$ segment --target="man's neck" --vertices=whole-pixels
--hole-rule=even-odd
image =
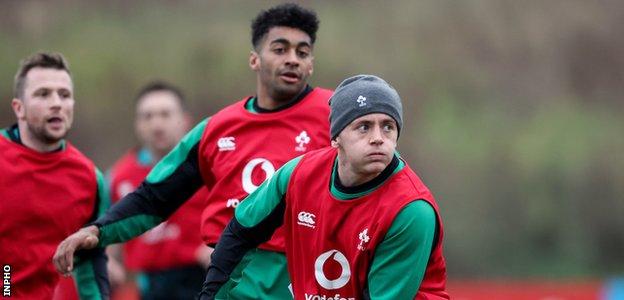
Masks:
[[[261,108],[265,110],[274,110],[278,108],[284,104],[286,102],[282,102],[274,100],[274,99],[267,95],[262,95],[259,93],[256,98],[257,102],[257,105]]]
[[[137,162],[141,165],[146,166],[152,166],[156,164],[160,159],[160,158],[155,157],[152,150],[151,150],[146,146],[140,146],[140,147],[136,149],[136,154],[135,152]]]
[[[271,111],[276,110],[283,106],[287,105],[293,101],[296,101],[302,93],[304,93],[309,87],[308,85],[304,85],[302,89],[296,93],[292,95],[283,95],[282,97],[278,97],[275,95],[271,95],[269,91],[261,86],[259,81],[258,86],[256,98],[257,104],[260,108],[267,111]]]
[[[403,169],[405,165],[399,158],[397,153],[383,171],[373,178],[363,183],[347,187],[342,182],[338,173],[339,160],[337,158],[334,164],[330,188],[332,195],[338,199],[343,200],[348,200],[364,196],[371,193],[378,188],[392,176]]]
[[[155,164],[161,160],[165,156],[169,153],[169,151],[163,152],[155,151],[157,150],[147,148],[148,151],[151,156],[151,163],[154,164]]]
[[[27,128],[27,124],[18,124],[18,129],[21,142],[23,145],[38,152],[43,153],[53,152],[59,150],[62,146],[63,142],[64,141],[60,140],[54,143],[48,143],[41,141],[35,137]]]

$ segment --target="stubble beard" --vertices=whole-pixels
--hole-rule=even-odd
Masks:
[[[45,123],[41,126],[35,126],[27,122],[28,129],[33,137],[43,143],[49,145],[57,143],[61,140],[65,138],[70,128],[66,128],[62,135],[58,137],[54,135],[45,128]]]
[[[301,92],[302,88],[297,87],[293,86],[285,86],[282,84],[277,84],[273,86],[272,91],[273,96],[274,100],[280,102],[285,103],[291,101],[295,97]]]

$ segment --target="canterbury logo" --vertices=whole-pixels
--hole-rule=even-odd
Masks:
[[[305,226],[312,228],[315,228],[315,215],[311,213],[303,211],[298,213],[298,220],[297,224]]]
[[[316,259],[315,264],[315,277],[320,286],[328,290],[340,289],[345,286],[349,281],[351,275],[350,268],[348,261],[344,254],[337,250],[331,250],[322,254]],[[333,260],[339,263],[341,268],[341,275],[336,279],[331,280],[327,278],[324,272],[324,266],[328,259],[333,256]]]
[[[231,151],[235,150],[235,145],[236,147],[234,140],[236,139],[233,137],[223,137],[218,140],[217,145],[219,149],[219,151]]]

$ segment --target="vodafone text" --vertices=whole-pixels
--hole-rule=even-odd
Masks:
[[[305,299],[308,300],[355,300],[355,298],[353,297],[343,297],[339,294],[335,294],[334,296],[318,295],[311,295],[306,293],[305,295]]]

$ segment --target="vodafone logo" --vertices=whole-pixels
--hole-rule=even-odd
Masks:
[[[250,194],[258,188],[258,185],[255,185],[252,181],[252,173],[254,169],[259,165],[266,175],[264,180],[267,180],[272,177],[275,172],[275,168],[269,160],[262,158],[255,158],[248,162],[244,168],[242,174],[242,187],[246,193]]]
[[[351,274],[350,267],[347,259],[344,254],[339,251],[334,249],[335,250],[330,250],[322,254],[316,259],[315,264],[315,277],[320,286],[324,288],[329,290],[338,289],[344,287],[348,282],[350,278]],[[336,279],[331,280],[327,278],[323,270],[324,265],[330,257],[333,257],[333,260],[339,263],[341,267],[342,271],[340,276]]]

